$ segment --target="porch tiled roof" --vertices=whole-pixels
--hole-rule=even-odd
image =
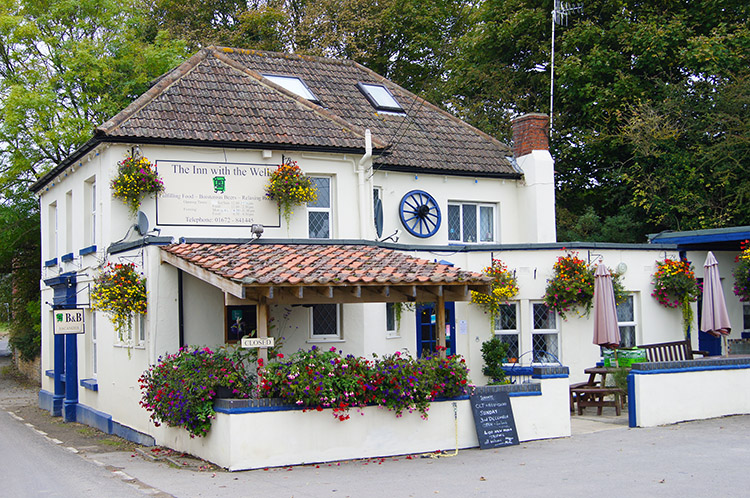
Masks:
[[[184,243],[165,246],[163,250],[220,277],[245,285],[325,285],[348,284],[352,285],[445,284],[466,283],[487,284],[491,279],[483,274],[468,271],[447,265],[430,262],[396,250],[374,246],[358,245],[348,245],[233,243]]]
[[[352,61],[224,48],[209,47],[201,51],[173,71],[164,75],[156,85],[125,109],[95,130],[99,139],[161,141],[244,147],[267,147],[349,152],[363,152],[365,129],[371,129],[375,153],[374,164],[376,168],[463,173],[520,178],[521,174],[508,159],[514,155],[509,147],[366,68]],[[356,87],[359,82],[385,85],[405,110],[402,114],[377,112]],[[319,100],[320,106],[298,96],[271,82],[263,74],[288,75],[301,77]]]

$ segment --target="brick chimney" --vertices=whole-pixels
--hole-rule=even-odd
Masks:
[[[513,133],[512,137],[513,147],[513,151],[516,158],[524,156],[536,150],[549,150],[549,118],[546,114],[532,113],[530,114],[525,114],[516,118],[512,122],[512,127]]]

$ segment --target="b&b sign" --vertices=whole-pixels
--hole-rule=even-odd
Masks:
[[[85,331],[85,317],[83,309],[69,309],[65,310],[54,310],[54,334],[83,334]]]
[[[243,337],[241,340],[241,348],[270,348],[274,346],[274,337],[261,338],[257,338]]]

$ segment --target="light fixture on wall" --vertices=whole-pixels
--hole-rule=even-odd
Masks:
[[[251,232],[253,236],[254,236],[256,240],[260,238],[264,232],[264,228],[262,224],[252,224],[251,227]]]
[[[401,233],[399,229],[397,229],[390,235],[382,238],[377,241],[379,242],[383,242],[390,241],[394,243],[398,243],[399,238],[400,234]]]

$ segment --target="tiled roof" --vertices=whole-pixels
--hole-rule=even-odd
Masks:
[[[158,81],[156,85],[116,116],[96,129],[99,139],[138,139],[157,141],[234,145],[242,147],[265,146],[332,151],[362,151],[364,147],[364,129],[371,129],[376,156],[374,166],[389,169],[426,170],[519,178],[521,173],[508,161],[513,152],[505,145],[356,63],[322,58],[210,47],[200,52]],[[377,112],[357,88],[359,82],[386,85],[405,111],[405,115]],[[318,98],[320,106],[295,95],[264,78],[262,74],[288,75],[300,77]]]
[[[437,284],[454,284],[459,283],[486,284],[491,280],[487,276],[414,257],[399,251],[375,246],[358,245],[281,244],[237,243],[183,243],[166,246],[161,249],[217,276],[245,285],[325,285],[348,284],[360,285]]]

